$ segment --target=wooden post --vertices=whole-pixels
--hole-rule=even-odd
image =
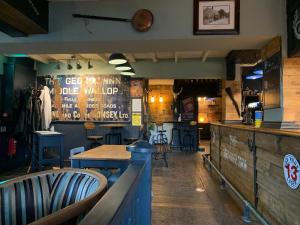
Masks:
[[[138,208],[138,210],[137,214],[141,221],[136,221],[138,225],[139,224],[147,225],[151,225],[151,221],[152,193],[152,160],[151,162],[152,157],[152,153],[154,148],[153,145],[152,145],[145,141],[138,141],[133,144],[127,147],[127,150],[131,152],[132,154],[131,160],[134,161],[141,161],[145,162],[145,167],[142,179],[138,192],[143,194],[139,195],[139,197],[136,201],[142,203],[142,206]]]

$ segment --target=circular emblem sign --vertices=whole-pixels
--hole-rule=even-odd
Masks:
[[[300,167],[299,163],[296,158],[292,155],[291,154],[287,154],[284,158],[283,163],[284,174],[286,182],[291,189],[296,189],[299,187],[300,183]]]

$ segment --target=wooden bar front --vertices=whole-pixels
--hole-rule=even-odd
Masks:
[[[299,212],[300,204],[300,188],[293,190],[287,184],[284,177],[283,160],[285,155],[292,154],[299,162],[300,156],[300,133],[276,129],[259,128],[257,129],[251,126],[237,125],[211,124],[212,137],[211,144],[211,161],[242,195],[273,225],[300,225],[300,216]]]

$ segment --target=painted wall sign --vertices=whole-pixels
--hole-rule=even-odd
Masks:
[[[117,121],[125,122],[130,121],[131,117],[130,86],[130,77],[117,75],[106,76],[100,75],[88,75],[84,76],[72,75],[59,75],[55,77],[45,77],[46,84],[51,90],[53,120],[65,121],[80,120],[90,120],[110,122]]]
[[[285,179],[288,186],[292,189],[296,189],[299,187],[300,183],[300,166],[298,160],[293,155],[289,154],[286,154],[283,161],[283,167]]]
[[[229,141],[231,145],[236,146],[238,141],[237,142],[237,137],[232,135],[229,135],[229,137],[230,141]]]
[[[224,158],[225,159],[231,162],[235,165],[241,169],[246,171],[247,169],[247,160],[236,154],[232,152],[225,148],[223,152],[222,153],[222,154]]]

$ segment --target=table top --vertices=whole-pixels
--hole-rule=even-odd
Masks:
[[[126,150],[126,145],[103,145],[83,152],[70,157],[70,159],[95,160],[130,160],[131,158],[131,153]]]
[[[62,133],[54,131],[35,131],[34,133],[40,136],[51,136],[64,135]]]
[[[116,128],[122,128],[128,126],[128,124],[124,124],[118,123],[120,124],[102,124],[98,125],[101,127]]]

